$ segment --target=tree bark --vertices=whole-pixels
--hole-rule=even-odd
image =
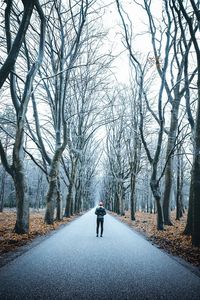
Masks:
[[[70,217],[73,213],[73,192],[75,184],[76,172],[77,165],[78,161],[78,157],[77,159],[76,157],[74,161],[72,157],[71,158],[71,164],[72,162],[71,172],[69,180],[68,195],[67,193],[66,204],[64,216],[66,217]]]
[[[150,184],[153,195],[155,200],[156,200],[157,210],[157,229],[160,230],[164,230],[164,221],[162,208],[161,203],[161,195],[159,187],[159,184],[157,180],[152,180],[152,178]]]
[[[180,220],[180,219],[183,215],[183,207],[182,196],[183,178],[183,172],[182,167],[183,169],[181,154],[180,150],[182,149],[180,148],[182,147],[178,146],[177,153],[177,186],[176,203],[176,220]]]
[[[56,220],[61,221],[63,216],[62,215],[62,197],[60,189],[60,179],[58,175],[57,182],[57,191],[56,206]]]
[[[24,40],[25,35],[29,25],[31,16],[33,11],[33,9],[35,2],[34,0],[29,0],[31,1],[22,1],[24,6],[24,11],[22,20],[15,38],[7,57],[0,70],[0,88],[2,87],[10,72],[13,68],[17,59],[21,46]],[[6,9],[11,5],[11,1],[6,1],[8,2],[7,7]],[[6,12],[6,10],[5,9],[5,14]]]
[[[136,195],[135,191],[136,183],[136,177],[134,173],[131,173],[131,195],[130,199],[131,209],[131,220],[135,220],[135,216],[136,200]]]
[[[23,142],[20,141],[20,147],[14,147],[13,156],[13,176],[16,194],[16,199],[17,217],[15,226],[14,231],[19,234],[29,233],[29,202],[28,189],[27,185],[25,172],[24,167],[24,159]]]
[[[200,184],[200,70],[199,68],[198,81],[198,104],[196,118],[195,130],[194,143],[195,141],[194,150],[194,159],[192,171],[192,184],[193,204],[193,218],[192,239],[192,244],[195,246],[200,246],[200,202],[199,198]],[[200,68],[200,63],[199,66]]]
[[[5,184],[6,174],[6,170],[4,169],[2,170],[3,172],[1,180],[1,184],[0,197],[0,212],[3,212],[4,204],[4,198]]]
[[[170,212],[170,204],[172,187],[173,171],[173,162],[174,160],[172,155],[176,139],[176,135],[178,124],[178,118],[180,102],[181,97],[180,96],[178,91],[179,87],[179,85],[178,85],[175,90],[175,99],[173,100],[171,114],[170,128],[168,136],[167,148],[166,155],[166,160],[167,162],[165,172],[165,186],[163,200],[163,208],[164,224],[167,225],[173,225],[171,221]]]
[[[192,234],[193,220],[193,203],[194,199],[193,196],[193,192],[192,177],[191,180],[190,186],[189,199],[189,205],[188,210],[187,221],[186,226],[183,233],[186,235],[190,235]]]
[[[200,247],[200,203],[199,199],[200,183],[200,49],[194,26],[194,24],[199,24],[200,20],[199,10],[199,6],[192,0],[190,2],[194,11],[194,18],[191,18],[189,13],[186,10],[181,0],[178,0],[179,5],[182,13],[184,17],[188,24],[191,37],[194,47],[196,53],[197,67],[197,94],[198,92],[197,101],[197,108],[195,125],[194,136],[194,152],[192,172],[191,181],[191,187],[190,191],[192,195],[191,196],[190,200],[192,200],[192,214],[193,218],[192,223],[192,245]]]
[[[53,224],[54,220],[54,211],[55,205],[57,198],[58,187],[57,184],[59,173],[59,169],[61,157],[63,152],[65,148],[64,144],[62,147],[58,148],[55,152],[54,156],[51,163],[51,166],[49,174],[49,184],[47,193],[46,198],[46,202],[47,206],[45,214],[45,222],[48,224]]]
[[[66,205],[65,210],[64,217],[68,217],[68,219],[71,215],[71,208],[73,200],[73,185],[70,181],[70,183],[67,196],[66,201]]]

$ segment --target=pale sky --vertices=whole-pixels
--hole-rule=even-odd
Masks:
[[[121,26],[121,20],[118,13],[117,8],[115,1],[114,1],[105,9],[105,13],[103,19],[105,29],[109,29],[108,40],[108,44],[106,45],[104,51],[108,46],[108,50],[113,45],[113,54],[117,54],[121,53],[120,57],[117,58],[114,64],[115,66],[115,73],[116,77],[119,82],[126,83],[129,78],[130,67],[129,66],[129,55],[122,43],[123,37],[123,30]],[[146,12],[132,0],[123,0],[119,1],[123,4],[123,7],[128,14],[133,26],[132,28],[134,37],[134,50],[140,52],[146,56],[152,49],[151,44],[150,37],[147,33],[147,24],[148,22]],[[162,8],[162,1],[158,0],[153,0],[152,10],[155,14],[157,18],[161,18]],[[139,3],[143,3],[143,1],[138,1]]]

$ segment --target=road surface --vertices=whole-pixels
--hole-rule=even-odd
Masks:
[[[106,214],[104,224],[105,228],[103,237],[96,237],[95,231],[96,217],[93,209],[87,213],[69,224],[42,242],[0,269],[0,299],[4,300],[9,299],[18,299],[22,300],[29,299],[92,299],[121,299],[141,300],[146,299],[163,299],[200,300],[200,278],[175,260],[152,245],[142,237],[110,215]]]

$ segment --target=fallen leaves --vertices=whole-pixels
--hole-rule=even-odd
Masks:
[[[158,231],[156,225],[156,215],[142,212],[136,212],[136,221],[131,221],[130,216],[129,210],[124,216],[118,216],[114,214],[116,216],[123,222],[124,222],[146,236],[152,242],[157,245],[171,254],[182,258],[186,261],[200,268],[200,248],[192,246],[191,237],[183,234],[186,223],[187,216],[186,213],[180,221],[175,220],[175,212],[172,212],[172,218],[173,226],[165,226],[165,231]]]
[[[30,229],[29,234],[24,234],[20,235],[13,232],[15,224],[16,218],[16,212],[8,210],[7,212],[6,210],[0,214],[0,255],[7,252],[12,251],[21,246],[26,244],[37,236],[44,235],[51,231],[61,226],[59,225],[65,224],[69,222],[75,218],[75,216],[70,218],[66,218],[61,221],[55,221],[53,225],[48,225],[44,223],[44,210],[39,212],[30,212]]]

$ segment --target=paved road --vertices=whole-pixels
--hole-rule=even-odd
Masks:
[[[200,278],[194,274],[134,232],[125,225],[108,215],[105,216],[105,230],[103,238],[97,238],[95,235],[95,220],[94,209],[74,221],[24,254],[0,269],[0,299],[4,300],[9,299],[66,299],[121,299],[119,300],[128,299],[139,300],[148,299],[172,299],[193,300],[200,299]]]

